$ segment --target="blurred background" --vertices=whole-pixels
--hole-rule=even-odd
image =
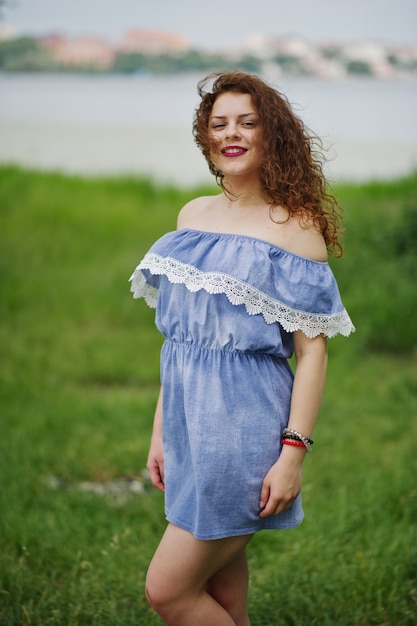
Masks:
[[[2,0],[0,30],[0,161],[80,173],[146,173],[158,179],[189,185],[209,180],[206,167],[191,139],[191,121],[197,101],[196,82],[211,71],[238,67],[261,74],[287,95],[293,105],[312,131],[321,136],[328,151],[328,173],[335,181],[393,177],[407,173],[417,165],[417,2],[413,0],[353,0],[348,3],[336,3],[331,0],[297,0],[293,2],[263,0],[232,2],[214,0],[199,10],[193,0],[146,2],[142,0],[71,0]]]

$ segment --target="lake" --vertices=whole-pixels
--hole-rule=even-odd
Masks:
[[[0,78],[0,162],[11,162],[42,169],[57,169],[72,173],[93,174],[148,174],[158,180],[170,181],[183,185],[190,185],[211,180],[204,160],[192,141],[191,126],[193,112],[198,102],[196,85],[201,76],[187,74],[164,77],[146,76],[37,75],[3,74]],[[351,78],[333,81],[310,78],[286,78],[270,81],[287,95],[297,113],[316,134],[321,136],[328,150],[326,171],[332,180],[366,180],[372,178],[392,178],[417,168],[417,82]]]

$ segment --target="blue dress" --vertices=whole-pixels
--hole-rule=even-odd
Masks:
[[[282,431],[288,422],[293,376],[288,360],[293,352],[293,331],[300,329],[310,338],[322,334],[331,337],[339,333],[346,336],[355,330],[342,303],[334,276],[328,264],[307,259],[251,236],[214,233],[188,229],[167,233],[153,245],[131,276],[131,289],[135,298],[144,297],[148,304],[156,308],[156,325],[165,338],[161,353],[161,382],[163,386],[163,437],[165,468],[165,513],[168,521],[191,532],[197,538],[206,540],[253,533],[263,529],[290,528],[299,525],[303,518],[300,493],[290,509],[278,515],[260,519],[259,499],[263,479],[280,454]]]

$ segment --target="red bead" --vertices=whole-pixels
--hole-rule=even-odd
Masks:
[[[301,447],[306,448],[305,444],[303,442],[299,441],[286,439],[282,439],[281,442],[284,445],[288,445],[296,447]]]

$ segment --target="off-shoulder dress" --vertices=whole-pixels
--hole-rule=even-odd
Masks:
[[[317,262],[289,252],[266,241],[250,236],[182,229],[166,234],[153,245],[131,276],[131,289],[135,298],[144,297],[149,306],[156,307],[156,325],[165,338],[161,353],[161,381],[163,388],[163,437],[165,468],[165,509],[167,520],[205,540],[252,533],[265,529],[291,528],[301,524],[303,513],[300,493],[290,509],[277,516],[260,518],[259,500],[263,479],[280,454],[282,432],[288,422],[293,376],[288,360],[293,354],[293,332],[301,329],[308,337],[348,335],[355,330],[341,300],[336,281],[328,262]]]

